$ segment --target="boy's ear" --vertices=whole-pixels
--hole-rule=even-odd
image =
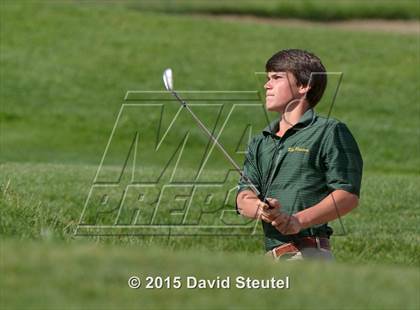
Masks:
[[[302,95],[308,94],[306,93],[312,88],[308,85],[310,84],[306,85],[299,85],[297,91],[298,89],[298,93]]]

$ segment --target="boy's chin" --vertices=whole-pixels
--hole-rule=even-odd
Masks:
[[[282,110],[280,106],[271,104],[267,104],[266,102],[266,110],[272,112],[280,112]]]

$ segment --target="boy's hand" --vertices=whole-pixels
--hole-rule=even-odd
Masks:
[[[277,199],[271,198],[267,198],[267,200],[269,204],[262,202],[264,201],[259,201],[257,206],[258,206],[259,217],[264,221],[268,223],[271,223],[280,213],[281,206]]]
[[[299,233],[302,229],[303,228],[300,222],[296,216],[282,213],[282,216],[279,216],[274,219],[271,223],[278,231],[285,235],[295,234]]]
[[[302,228],[302,226],[298,218],[293,215],[290,215],[281,211],[281,206],[277,199],[271,198],[267,198],[269,205],[261,201],[258,203],[259,215],[262,220],[273,225],[278,231],[285,235],[294,234],[299,233]]]

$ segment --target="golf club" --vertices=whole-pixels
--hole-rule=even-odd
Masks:
[[[174,89],[173,84],[173,78],[172,69],[169,68],[163,71],[163,79],[166,90],[172,93],[173,96],[180,102],[183,107],[187,109],[192,116],[200,127],[209,137],[217,146],[222,152],[227,160],[230,162],[235,169],[240,175],[249,185],[253,192],[261,199],[263,197],[260,197],[261,193],[246,175],[242,171],[240,167],[234,160],[227,152],[224,147],[220,143],[212,134],[198,117],[191,109],[188,105],[177,93]],[[268,202],[264,197],[263,200],[268,206],[269,204]]]

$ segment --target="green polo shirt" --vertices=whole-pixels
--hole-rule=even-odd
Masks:
[[[261,193],[260,197],[270,197],[278,199],[284,212],[292,214],[313,206],[321,201],[333,191],[338,189],[353,193],[359,196],[361,184],[363,161],[357,143],[345,124],[334,119],[318,116],[313,109],[309,109],[302,116],[299,121],[281,137],[276,135],[279,129],[279,121],[275,120],[249,143],[244,164],[244,174],[248,177]],[[327,224],[317,225],[301,231],[298,235],[283,235],[270,224],[262,221],[265,238],[266,251],[287,242],[292,242],[296,238],[306,236],[331,236],[332,230]],[[251,187],[242,179],[238,187],[238,193]]]

